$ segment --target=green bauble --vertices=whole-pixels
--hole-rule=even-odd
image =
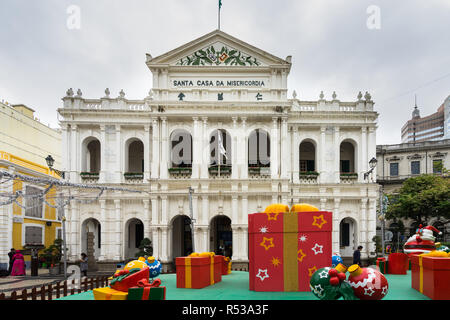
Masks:
[[[310,280],[310,288],[312,292],[315,296],[321,300],[336,300],[342,296],[339,292],[339,286],[332,286],[329,281],[330,277],[328,273],[331,268],[327,266],[326,268],[322,268],[316,271],[312,276]]]

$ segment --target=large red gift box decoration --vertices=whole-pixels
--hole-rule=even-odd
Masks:
[[[331,265],[332,249],[332,212],[315,211],[313,212],[296,212],[262,213],[250,214],[248,219],[249,231],[249,289],[255,291],[310,291],[309,283],[312,275],[319,269]]]
[[[223,258],[218,256],[191,256],[187,257],[177,257],[176,260],[177,288],[187,288],[200,289],[210,285],[212,285],[222,280],[222,264]]]
[[[450,300],[450,258],[440,257],[435,257],[415,255],[411,255],[411,277],[412,287],[433,300]]]

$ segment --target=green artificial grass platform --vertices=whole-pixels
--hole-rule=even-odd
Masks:
[[[244,272],[234,271],[229,275],[222,277],[222,281],[212,286],[209,286],[202,289],[182,289],[176,288],[176,274],[161,274],[159,277],[166,288],[166,299],[169,300],[319,300],[310,292],[257,292],[249,290],[249,272]],[[429,298],[417,291],[411,287],[411,274],[409,270],[407,275],[385,275],[389,284],[389,292],[383,300],[430,300]],[[84,293],[73,295],[59,299],[60,300],[94,300],[93,292],[89,291]]]

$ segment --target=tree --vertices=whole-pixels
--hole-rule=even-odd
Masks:
[[[398,193],[392,195],[388,195],[389,203],[386,214],[386,219],[405,218],[411,218],[419,224],[428,221],[430,217],[445,218],[450,218],[450,178],[435,175],[423,175],[407,179],[403,184]]]
[[[149,238],[144,238],[141,242],[139,247],[139,251],[137,252],[135,256],[138,257],[146,257],[151,256],[153,255],[153,251],[152,242]]]

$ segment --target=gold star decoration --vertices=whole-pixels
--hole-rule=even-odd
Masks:
[[[273,266],[278,267],[281,263],[279,259],[280,258],[276,258],[274,257],[273,256],[272,261]]]
[[[272,220],[276,221],[279,214],[280,213],[266,213],[268,217],[269,222],[271,220]]]
[[[260,245],[264,247],[266,251],[270,249],[271,247],[275,247],[273,242],[273,238],[268,238],[264,237],[263,240]]]
[[[323,215],[319,215],[321,216],[315,216],[313,217],[314,221],[312,224],[312,225],[317,226],[320,230],[324,224],[328,222],[325,220]],[[320,223],[317,222],[320,221]]]
[[[302,261],[306,255],[302,250],[301,248],[297,253],[298,253],[298,258],[297,256],[298,261],[302,262]]]
[[[309,276],[309,277],[313,277],[311,276],[317,271],[317,267],[315,266],[311,268],[308,268]]]

